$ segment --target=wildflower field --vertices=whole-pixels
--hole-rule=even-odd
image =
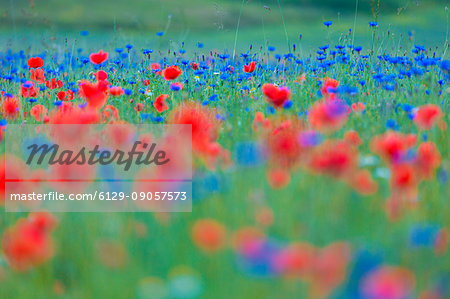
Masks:
[[[448,9],[439,1],[436,19],[447,21],[429,32],[414,24],[422,39],[402,27],[383,24],[377,12],[339,21],[338,17],[311,21],[313,46],[301,32],[293,34],[287,17],[271,42],[265,35],[275,33],[269,27],[262,38],[240,26],[246,3],[240,2],[231,33],[212,43],[215,33],[197,38],[170,37],[169,23],[145,37],[127,39],[126,33],[109,32],[108,38],[90,38],[96,31],[80,29],[75,33],[44,34],[39,42],[34,30],[29,38],[21,38],[9,28],[0,32],[0,115],[0,165],[2,184],[0,195],[0,298],[256,298],[441,299],[450,298],[450,258],[448,247],[450,230],[449,137],[450,62],[448,45]],[[18,158],[5,150],[5,139],[12,125],[43,127],[62,124],[103,124],[111,128],[111,138],[121,139],[126,132],[113,129],[144,124],[165,125],[192,125],[192,212],[107,212],[77,213],[6,211],[5,174],[12,171],[15,178],[27,178],[18,188],[22,190],[38,190],[41,179],[51,175],[17,162],[12,170],[10,162]],[[262,10],[282,11],[276,2]],[[25,20],[15,17],[14,30]],[[361,34],[355,37],[356,21]],[[79,129],[76,139],[86,133]]]

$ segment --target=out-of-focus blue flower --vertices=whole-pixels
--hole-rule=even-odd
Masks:
[[[433,246],[434,244],[435,239],[439,231],[439,227],[437,225],[429,224],[422,224],[420,225],[414,225],[410,230],[409,238],[410,242],[410,245],[414,247],[427,246]]]
[[[315,131],[305,131],[301,133],[300,134],[298,137],[299,144],[303,147],[313,147],[319,145],[323,140],[323,136],[319,133]]]
[[[399,127],[394,119],[388,119],[386,123],[386,127],[387,129],[398,130],[399,128]]]
[[[263,153],[259,145],[253,142],[243,142],[237,144],[235,149],[235,153],[236,161],[239,165],[246,166],[253,166],[258,165],[262,162],[263,158]]]

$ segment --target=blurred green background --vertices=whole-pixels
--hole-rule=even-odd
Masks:
[[[26,42],[33,45],[35,40],[41,40],[45,46],[51,41],[80,37],[80,31],[89,30],[89,36],[81,38],[87,42],[94,42],[98,45],[100,41],[120,45],[124,42],[139,42],[144,45],[149,44],[168,45],[170,41],[178,43],[183,41],[194,44],[198,41],[207,42],[205,46],[229,49],[233,47],[240,12],[242,7],[238,38],[238,47],[245,48],[251,43],[257,45],[268,44],[284,46],[287,51],[286,32],[292,44],[298,44],[300,33],[302,37],[302,44],[308,48],[328,41],[337,42],[351,27],[355,33],[355,42],[365,46],[371,39],[368,22],[376,19],[379,23],[380,40],[389,29],[391,34],[413,39],[417,42],[429,46],[443,46],[446,37],[448,19],[447,0],[359,0],[356,12],[356,0],[243,0],[132,0],[128,1],[88,0],[69,1],[65,0],[0,0],[0,38],[3,42],[3,47]],[[333,24],[328,31],[322,22],[332,20]],[[155,33],[161,31],[167,32],[158,42]]]

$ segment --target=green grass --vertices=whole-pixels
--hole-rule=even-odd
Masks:
[[[238,268],[233,250],[229,246],[215,254],[204,254],[191,242],[190,229],[197,219],[212,218],[224,224],[230,234],[241,227],[255,225],[256,207],[267,206],[273,211],[275,223],[265,230],[266,234],[281,244],[304,240],[321,248],[339,239],[351,243],[354,253],[361,248],[381,251],[385,264],[403,266],[413,271],[417,279],[414,295],[431,286],[443,275],[448,274],[450,255],[435,256],[430,248],[412,249],[409,244],[409,230],[414,224],[433,223],[450,228],[449,184],[435,178],[419,185],[420,208],[410,211],[398,222],[389,222],[382,207],[389,194],[387,179],[376,177],[380,189],[375,195],[361,196],[346,185],[328,177],[315,175],[303,170],[294,170],[290,184],[283,190],[274,190],[267,184],[266,165],[251,168],[235,166],[217,171],[220,192],[208,193],[193,204],[193,213],[169,213],[167,223],[157,219],[165,215],[147,213],[58,213],[59,225],[54,234],[56,254],[50,261],[26,273],[17,273],[10,269],[0,253],[0,298],[154,298],[154,293],[138,296],[148,279],[157,277],[166,282],[170,281],[172,272],[179,266],[187,266],[200,276],[203,298],[306,298],[307,285],[298,281],[281,278],[257,278],[247,275]],[[15,1],[15,28],[9,14],[0,20],[0,52],[11,47],[31,55],[47,52],[46,68],[53,68],[66,63],[62,58],[64,53],[76,53],[76,48],[84,48],[83,56],[102,47],[114,56],[113,49],[132,42],[137,53],[143,48],[153,48],[155,52],[150,61],[139,54],[130,58],[146,67],[165,56],[167,47],[178,49],[185,40],[189,59],[196,60],[196,41],[205,42],[204,54],[208,57],[209,49],[232,54],[240,2],[218,1],[225,13],[222,19],[212,3],[198,0],[189,1],[189,5],[175,5],[178,1],[141,1],[135,7],[125,2],[105,5],[103,1],[36,1],[36,8],[20,16],[19,9],[26,1]],[[437,82],[442,76],[437,65],[421,77],[404,78],[393,93],[375,84],[373,64],[369,63],[357,77],[347,75],[355,69],[348,65],[337,65],[325,73],[307,70],[307,79],[301,86],[293,81],[304,71],[293,66],[290,73],[263,71],[253,81],[233,82],[219,80],[212,69],[208,71],[208,84],[217,83],[217,90],[186,85],[184,92],[172,93],[162,78],[133,69],[121,69],[110,77],[111,82],[118,80],[123,88],[134,88],[121,79],[134,79],[142,87],[141,79],[150,79],[154,94],[169,93],[173,102],[178,103],[188,100],[202,102],[214,93],[220,94],[220,102],[210,104],[221,112],[232,114],[222,125],[219,142],[224,148],[232,151],[238,142],[258,139],[251,127],[255,111],[265,111],[267,105],[258,86],[266,82],[276,82],[290,87],[294,104],[291,110],[276,113],[294,116],[309,109],[319,98],[317,81],[324,76],[339,79],[342,84],[359,87],[359,93],[346,99],[351,103],[359,101],[366,103],[366,115],[359,117],[352,114],[345,126],[328,138],[341,138],[346,131],[352,129],[359,133],[363,142],[360,151],[362,156],[373,156],[368,146],[372,137],[385,132],[387,119],[396,119],[402,133],[416,133],[420,142],[423,134],[401,110],[397,113],[394,105],[405,103],[418,106],[428,103],[438,104],[445,113],[444,120],[449,123],[449,84],[441,91]],[[447,18],[443,5],[427,5],[422,2],[420,8],[410,5],[399,14],[383,14],[378,17],[379,24],[373,41],[368,22],[374,18],[365,12],[358,12],[355,29],[353,25],[355,15],[352,10],[339,11],[314,7],[282,6],[290,43],[298,46],[295,54],[299,59],[314,58],[317,45],[351,44],[352,38],[346,34],[351,27],[355,33],[355,45],[364,45],[363,54],[369,54],[373,43],[374,52],[370,60],[376,62],[376,55],[410,56],[414,44],[423,44],[438,56],[442,54],[447,33],[446,26]],[[268,12],[256,1],[245,2],[237,39],[237,54],[248,50],[250,43],[254,45],[251,52],[259,59],[265,56],[267,44],[277,46],[277,53],[287,53],[286,38],[279,11],[274,4]],[[150,102],[154,97],[134,93],[134,104],[125,96],[109,99],[107,103],[116,106],[122,119],[135,124],[140,118],[133,108],[136,102],[144,103],[145,112],[155,112]],[[127,262],[120,269],[110,269],[101,262],[98,245],[107,239],[124,247]],[[428,140],[435,142],[443,158],[440,170],[449,171],[449,131],[434,128],[427,132]],[[6,213],[0,208],[0,235],[27,213]],[[87,79],[94,68],[88,64],[74,70],[67,66],[68,81]],[[0,79],[1,89],[17,94],[20,87],[19,83]],[[48,91],[38,102],[52,110],[55,97],[55,91]],[[132,229],[136,220],[147,228],[147,234],[142,238]],[[174,14],[165,36],[158,40],[154,32],[166,29],[168,13]],[[256,99],[238,95],[236,91],[248,85]],[[54,294],[54,282],[61,283],[66,291],[62,296]],[[382,74],[398,73],[395,67],[383,64]],[[373,173],[386,165],[379,161],[367,168]],[[33,105],[22,99],[21,112],[30,110]],[[328,30],[321,22],[332,19],[335,23]],[[88,37],[81,37],[78,32],[85,29],[91,31]],[[193,71],[185,71],[185,77],[193,81]],[[346,281],[332,294],[337,294],[345,288]],[[352,62],[360,61],[358,54],[351,54]],[[360,78],[368,81],[364,87],[358,86]],[[58,57],[55,63],[47,59],[53,55]],[[272,57],[270,62],[273,67],[279,64]],[[106,68],[116,67],[110,59]],[[348,267],[348,274],[354,265],[354,259]],[[75,98],[74,103],[82,103],[83,99]],[[406,34],[410,30],[414,31],[411,38]],[[15,122],[21,122],[25,119],[20,116]]]

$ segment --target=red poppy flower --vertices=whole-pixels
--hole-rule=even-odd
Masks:
[[[80,85],[80,95],[86,99],[90,108],[97,109],[101,108],[106,102],[108,98],[107,92],[108,88],[108,81],[98,81],[97,83],[93,83],[86,81],[82,81]]]
[[[4,234],[2,240],[2,249],[5,257],[12,268],[17,271],[26,271],[47,261],[54,255],[54,247],[50,234],[56,226],[56,219],[49,213],[36,213],[28,215],[28,218],[22,218],[17,221],[15,225],[7,229]]]
[[[139,112],[143,110],[144,106],[142,103],[136,103],[138,104],[134,107],[135,111]]]
[[[153,71],[155,74],[160,76],[161,74],[161,65],[158,63],[152,63],[151,66],[152,73]]]
[[[351,248],[349,244],[342,242],[335,242],[320,250],[320,251],[316,256],[313,263],[309,279],[310,283],[309,294],[310,294],[309,298],[327,298],[333,290],[345,281],[347,267],[351,259]]]
[[[56,80],[56,78],[52,78],[51,80],[47,80],[46,83],[46,87],[50,89],[62,88],[61,87],[63,86],[63,82],[60,80]]]
[[[2,105],[2,112],[5,117],[9,119],[14,119],[18,116],[20,107],[20,101],[13,97],[7,97],[3,100]]]
[[[39,69],[31,69],[30,72],[30,79],[34,81],[36,81],[37,84],[41,84],[45,82],[45,77],[44,73],[42,69],[38,68]]]
[[[226,238],[226,231],[223,225],[216,221],[212,219],[204,219],[196,221],[191,230],[191,237],[195,245],[204,251],[209,252],[215,252],[221,249],[225,246]]]
[[[175,124],[191,124],[192,128],[192,144],[193,150],[200,154],[210,154],[212,149],[217,153],[217,147],[211,145],[217,142],[219,126],[219,122],[215,116],[216,114],[214,110],[197,104],[190,103],[176,107],[171,113],[168,118],[168,123]]]
[[[283,106],[286,101],[289,100],[290,96],[290,92],[288,88],[286,87],[278,87],[273,84],[269,83],[262,85],[262,91],[263,93],[266,97],[268,102],[274,106],[275,108],[279,108]]]
[[[421,129],[428,130],[432,128],[441,118],[443,114],[439,106],[438,106],[434,104],[427,104],[418,108],[418,110],[415,115],[413,120],[416,125]]]
[[[101,50],[97,53],[91,53],[89,57],[90,61],[94,64],[98,65],[101,64],[107,60],[109,56],[108,52],[103,52],[103,50]]]
[[[401,163],[403,164],[393,165],[391,172],[390,183],[391,187],[397,191],[403,191],[414,190],[417,186],[418,182],[418,178],[413,165],[406,163]]]
[[[60,101],[64,100],[66,96],[66,92],[62,91],[59,91],[57,94],[57,96]]]
[[[163,72],[163,75],[165,79],[165,80],[169,81],[170,80],[174,80],[179,77],[182,73],[182,70],[177,66],[169,66],[171,67],[167,67]]]
[[[274,129],[266,137],[265,144],[269,160],[273,166],[285,169],[294,167],[299,163],[303,149],[299,141],[299,135],[303,129],[303,127],[301,123],[295,119],[283,121],[278,125],[275,125]]]
[[[311,156],[310,165],[313,171],[324,174],[328,174],[335,177],[343,177],[350,174],[353,170],[357,168],[358,162],[358,154],[355,148],[347,143],[340,140],[328,140],[321,145]]]
[[[384,266],[376,268],[367,275],[363,280],[361,284],[361,292],[364,298],[400,299],[409,298],[413,291],[415,286],[415,278],[412,272],[404,268],[388,266]]]
[[[27,64],[29,67],[30,68],[38,68],[43,67],[44,63],[44,61],[39,57],[32,57],[28,59]]]
[[[31,87],[25,87],[23,84],[21,87],[20,93],[22,97],[36,97],[38,95],[37,88],[35,88],[34,83],[35,82],[28,82],[31,83]]]
[[[274,264],[277,270],[287,277],[294,277],[303,279],[307,279],[308,276],[313,268],[314,262],[316,260],[317,250],[313,245],[306,243],[297,243],[297,242],[288,245],[277,253],[274,260]]]
[[[434,246],[434,250],[437,255],[442,255],[446,253],[447,249],[448,249],[450,236],[449,232],[447,228],[442,228],[438,233],[435,239]]]
[[[158,113],[161,113],[169,108],[167,104],[166,103],[166,99],[169,98],[169,95],[165,94],[160,94],[155,100],[153,104],[153,105],[156,109]]]
[[[103,107],[103,111],[102,115],[104,120],[105,118],[105,121],[112,120],[118,120],[119,118],[119,110],[115,107],[111,105],[105,105],[104,109]]]
[[[313,129],[317,130],[323,133],[330,133],[339,130],[346,122],[348,117],[349,107],[342,102],[338,100],[331,100],[333,101],[317,102],[313,105],[309,111],[308,115],[308,119]]]
[[[191,69],[196,70],[198,69],[198,64],[194,62],[193,61],[190,65]]]
[[[281,189],[287,186],[291,180],[291,176],[289,172],[285,169],[272,169],[267,171],[267,179],[270,186],[275,189]]]
[[[265,118],[263,113],[261,112],[256,112],[255,115],[252,126],[254,131],[256,131],[262,128],[266,129],[270,127],[271,124],[269,119]]]
[[[328,78],[324,78],[324,81],[321,89],[321,93],[326,100],[330,100],[335,99],[335,93],[340,83],[340,82],[334,79]]]
[[[250,257],[254,251],[256,249],[262,245],[266,241],[266,237],[263,231],[258,228],[250,227],[244,227],[233,233],[231,240],[231,244],[234,251],[245,257]]]
[[[243,67],[243,71],[246,73],[253,73],[256,67],[256,63],[257,62],[253,61],[248,64],[249,65],[244,65]]]
[[[363,195],[369,195],[377,193],[378,187],[377,183],[373,180],[372,176],[368,170],[360,170],[352,174],[349,180],[349,183],[352,187],[354,189],[358,192]]]
[[[33,106],[30,111],[30,115],[34,117],[37,122],[41,121],[42,117],[46,114],[48,110],[43,105],[39,104]]]
[[[426,142],[420,144],[417,150],[417,155],[416,162],[418,173],[427,179],[431,178],[435,170],[440,164],[441,160],[441,156],[434,143],[432,142]]]
[[[355,145],[356,146],[360,146],[362,143],[361,139],[358,133],[359,132],[357,132],[353,130],[350,130],[345,133],[344,138],[347,141],[351,144]]]
[[[120,96],[124,94],[124,90],[120,87],[118,86],[114,86],[109,88],[109,94],[112,96]]]
[[[406,135],[401,134],[394,131],[389,131],[381,135],[374,136],[371,141],[370,146],[371,150],[389,163],[396,163],[402,160],[407,150],[413,146],[416,142],[416,136],[412,134]]]
[[[108,76],[109,75],[105,72],[106,71],[100,70],[96,72],[95,75],[95,76],[97,80],[107,80]]]
[[[353,103],[351,106],[353,111],[357,113],[364,111],[365,107],[364,103],[360,102],[356,102],[358,103]]]

